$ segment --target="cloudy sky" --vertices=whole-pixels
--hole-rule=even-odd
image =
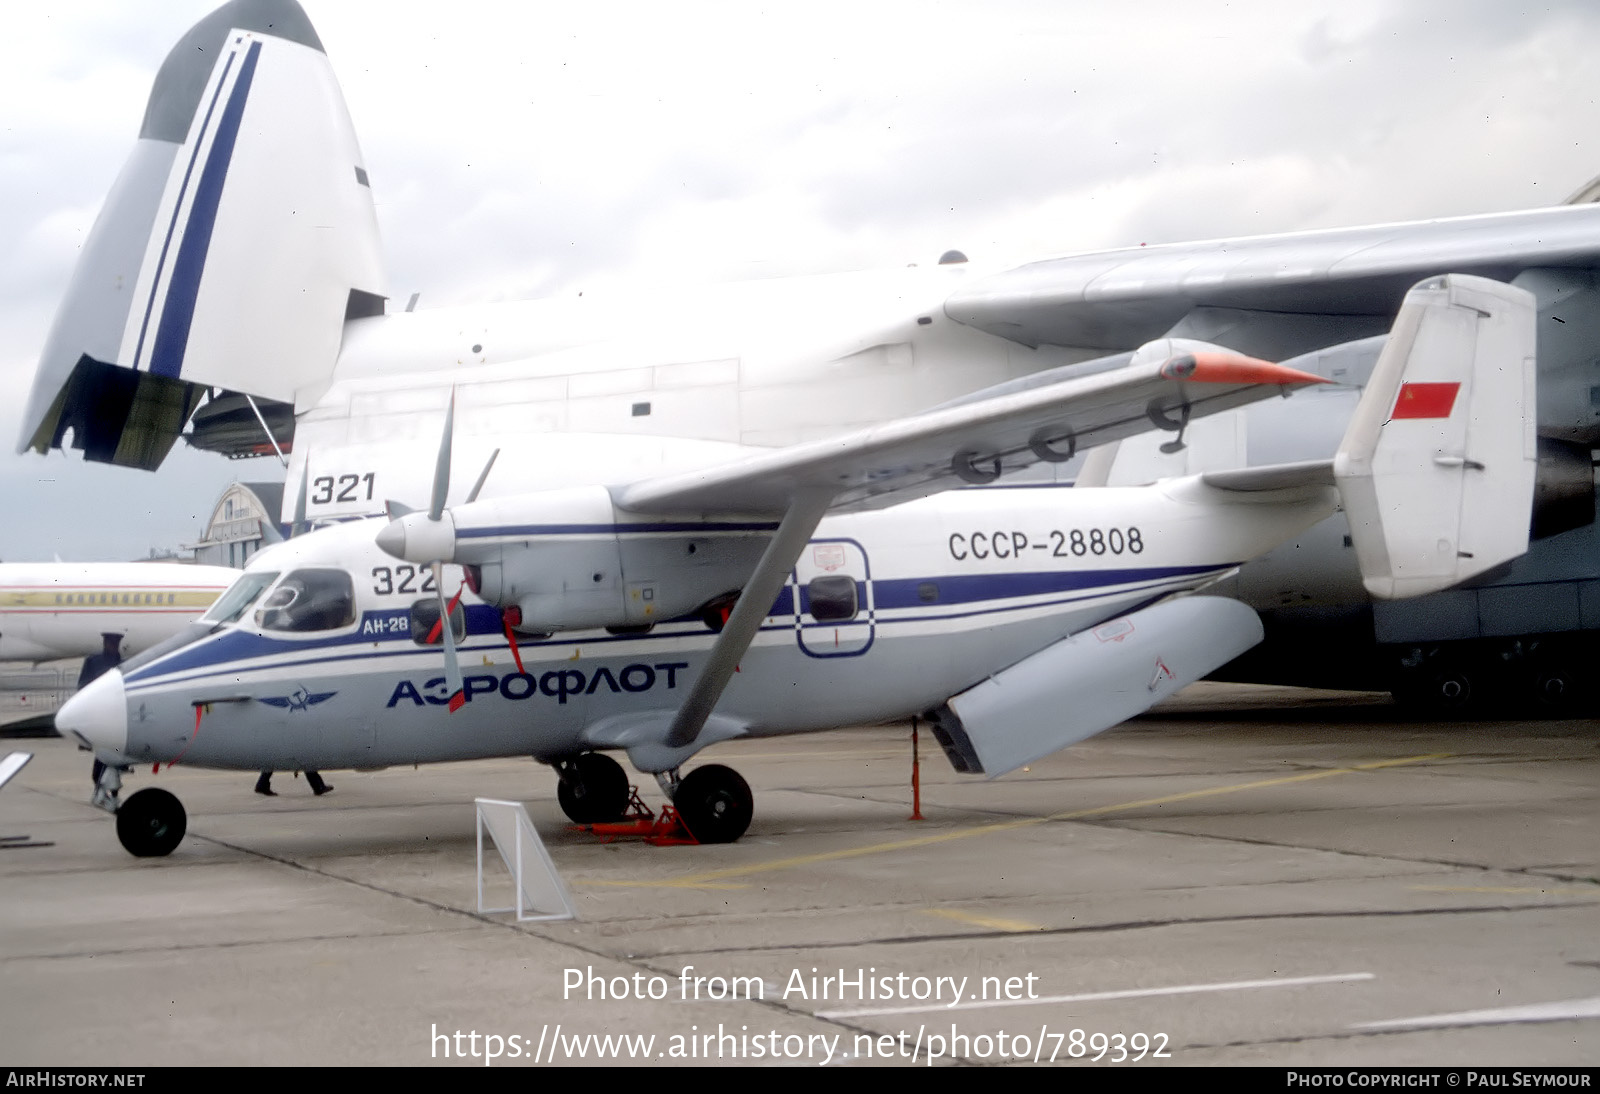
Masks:
[[[638,3],[578,4],[305,0],[344,89],[373,182],[394,297],[420,291],[423,306],[558,294],[593,286],[729,280],[930,262],[953,246],[986,263],[1087,249],[1515,209],[1557,203],[1600,171],[1600,121],[1591,59],[1600,53],[1600,9],[1586,2],[1510,4],[1495,0],[1078,4],[1065,2]],[[0,559],[128,558],[194,541],[226,483],[279,476],[275,460],[235,462],[179,451],[157,475],[13,452],[24,397],[49,321],[104,194],[134,140],[153,73],[174,41],[212,5],[191,0],[57,0],[8,8],[0,69]]]

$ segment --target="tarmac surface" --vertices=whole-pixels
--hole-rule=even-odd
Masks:
[[[700,758],[736,767],[756,790],[756,820],[736,845],[672,847],[598,840],[565,826],[549,769],[516,759],[327,776],[336,792],[320,799],[285,772],[272,799],[251,794],[253,775],[185,770],[129,776],[123,795],[156,784],[177,793],[189,811],[189,836],[168,859],[132,859],[116,841],[113,819],[88,806],[89,758],[59,739],[5,742],[37,756],[0,794],[0,838],[0,877],[0,1062],[11,1065],[348,1064],[528,1064],[826,1063],[841,1065],[1084,1063],[1334,1065],[1596,1065],[1600,1051],[1600,732],[1592,721],[1411,723],[1386,702],[1358,695],[1200,684],[1152,714],[996,782],[957,776],[923,732],[922,821],[910,820],[908,728],[885,727],[716,746]],[[477,911],[474,797],[521,799],[573,898],[577,920],[524,923]],[[491,899],[512,899],[498,856],[485,851]]]

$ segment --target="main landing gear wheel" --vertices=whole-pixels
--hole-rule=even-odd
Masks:
[[[694,770],[682,779],[674,795],[674,804],[690,832],[702,844],[727,843],[737,840],[747,829],[753,814],[753,795],[745,780],[735,771],[723,765],[709,765]]]
[[[1572,717],[1588,705],[1589,693],[1585,675],[1578,671],[1576,663],[1559,656],[1547,656],[1536,659],[1529,686],[1536,711],[1543,715],[1559,717]]]
[[[1463,712],[1479,701],[1475,678],[1466,668],[1448,663],[1436,671],[1430,681],[1428,695],[1432,706],[1440,712],[1451,713]]]
[[[1422,713],[1435,716],[1460,716],[1482,702],[1480,675],[1449,659],[1443,659],[1432,665],[1425,667],[1413,677],[1395,688],[1394,695],[1399,702]]]
[[[558,801],[566,815],[576,824],[591,824],[618,821],[626,815],[631,797],[631,784],[622,766],[609,756],[594,752],[582,754],[557,766],[561,776],[557,789]]]
[[[178,846],[186,833],[186,813],[178,798],[163,788],[147,788],[134,794],[119,806],[116,815],[116,826],[119,840],[127,851],[137,857],[159,857],[168,855]]]

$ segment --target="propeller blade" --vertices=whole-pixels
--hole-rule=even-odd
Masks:
[[[469,504],[475,501],[484,485],[493,466],[500,452],[498,448],[492,452],[466,500]]]
[[[441,633],[444,615],[440,619],[435,621],[425,640],[425,644],[433,644],[441,641]],[[461,599],[462,591],[458,590],[457,594],[449,603],[445,613],[453,613]]]
[[[453,713],[459,710],[465,703],[464,685],[456,650],[453,628],[450,624],[450,616],[461,596],[460,591],[448,607],[444,599],[441,562],[434,562],[433,571],[438,600],[441,609],[440,626],[445,659],[445,677],[449,695],[448,708]]]
[[[453,388],[452,391],[437,462],[429,511],[429,520],[440,521],[444,509],[450,483],[451,469],[451,455],[453,436],[453,423],[455,407],[455,394]]]
[[[395,500],[387,500],[384,505],[387,518],[392,521],[416,511],[413,507]]]

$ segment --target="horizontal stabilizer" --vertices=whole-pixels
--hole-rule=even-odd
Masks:
[[[1332,460],[1317,460],[1201,473],[1200,479],[1208,486],[1221,490],[1242,493],[1253,493],[1312,487],[1335,485]]]
[[[1232,599],[1198,596],[1169,601],[1106,623],[1053,644],[957,696],[930,714],[935,734],[957,770],[994,776],[1009,772],[1109,728],[1144,711],[1258,644],[1263,635],[1261,623],[1252,609]]]
[[[1409,292],[1335,459],[1334,468],[1366,589],[1385,599],[1421,595],[1455,585],[1526,552],[1537,467],[1535,376],[1535,304],[1532,295],[1511,285],[1466,275],[1449,275],[1421,282]]]
[[[372,192],[339,87],[316,34],[294,0],[235,0],[205,18],[170,53],[156,78],[138,140],[90,233],[46,342],[26,409],[19,450],[60,447],[68,430],[89,459],[149,468],[157,467],[208,388],[221,388],[287,404],[331,376],[347,319],[382,313],[383,281]]]

